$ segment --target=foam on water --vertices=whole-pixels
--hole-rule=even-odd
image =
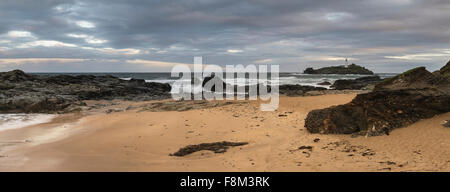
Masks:
[[[10,129],[15,129],[33,125],[35,125],[51,121],[55,116],[56,115],[46,114],[0,114],[0,131],[2,131]]]

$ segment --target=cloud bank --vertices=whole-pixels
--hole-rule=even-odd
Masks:
[[[0,72],[17,68],[32,72],[125,72],[146,72],[169,71],[175,63],[193,63],[193,56],[203,56],[206,63],[221,65],[232,64],[279,64],[281,71],[300,71],[307,67],[319,67],[344,63],[345,58],[378,72],[401,72],[416,66],[426,66],[430,70],[436,70],[450,59],[450,2],[446,0],[350,0],[338,1],[332,0],[316,1],[264,0],[260,1],[226,0],[207,1],[201,0],[154,0],[150,1],[130,0],[44,0],[40,1],[28,0],[0,1]]]

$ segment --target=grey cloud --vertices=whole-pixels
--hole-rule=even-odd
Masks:
[[[102,68],[133,71],[134,67],[114,63],[110,66],[101,60],[115,59],[119,60],[138,59],[191,63],[193,56],[202,55],[208,62],[216,64],[249,64],[261,59],[271,59],[285,71],[299,70],[309,66],[323,66],[333,64],[342,64],[338,61],[322,60],[317,58],[336,57],[353,57],[356,63],[364,65],[378,72],[400,72],[415,66],[424,65],[434,69],[441,65],[450,58],[450,54],[417,59],[392,59],[385,56],[402,56],[420,53],[437,53],[444,49],[450,49],[450,21],[450,2],[443,0],[391,0],[373,1],[365,0],[329,1],[249,0],[221,0],[217,1],[189,0],[185,1],[165,0],[140,1],[136,0],[100,0],[96,1],[84,0],[52,0],[42,1],[22,0],[10,1],[0,1],[0,35],[15,30],[32,32],[39,40],[52,40],[75,45],[79,47],[43,47],[15,48],[11,45],[22,43],[23,40],[14,39],[12,43],[0,43],[0,47],[8,47],[7,51],[0,49],[0,58],[24,58],[47,57],[101,59],[96,63],[93,59],[86,66],[86,71],[95,64],[98,71]],[[142,53],[130,55],[106,54],[95,50],[95,48],[128,49],[139,49]],[[66,34],[83,35],[106,41],[102,43],[92,44],[81,38],[73,38]],[[70,69],[67,65],[42,65],[42,70]],[[76,25],[75,21],[86,21],[94,23],[96,28],[83,28]],[[226,53],[230,49],[244,50],[240,53]]]

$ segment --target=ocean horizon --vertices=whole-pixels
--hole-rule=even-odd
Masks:
[[[354,79],[362,77],[371,76],[371,75],[349,74],[305,74],[297,72],[279,72],[279,82],[271,81],[272,84],[287,85],[293,85],[312,86],[330,88],[330,85],[319,85],[317,84],[326,81],[332,84],[337,80],[342,79]],[[170,72],[66,72],[54,73],[37,72],[35,73],[31,73],[29,74],[42,75],[52,76],[61,75],[70,75],[74,76],[79,75],[87,75],[102,76],[109,75],[120,78],[124,80],[137,79],[143,79],[147,82],[166,83],[171,84],[180,78],[172,77]],[[247,84],[241,84],[237,83],[234,81],[241,82],[237,78],[231,79],[227,79],[225,75],[223,75],[225,82],[233,85],[237,85],[241,86],[246,85],[253,85],[259,83],[267,84],[267,81],[262,81],[255,79],[251,79],[247,78]],[[382,79],[392,77],[399,73],[375,73],[374,75],[378,75]]]

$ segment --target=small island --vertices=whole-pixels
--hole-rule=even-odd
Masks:
[[[334,66],[321,68],[316,70],[310,67],[310,68],[305,69],[303,73],[306,74],[359,74],[370,75],[374,74],[373,72],[361,66],[360,66],[353,63],[347,66],[345,65],[338,66]]]

